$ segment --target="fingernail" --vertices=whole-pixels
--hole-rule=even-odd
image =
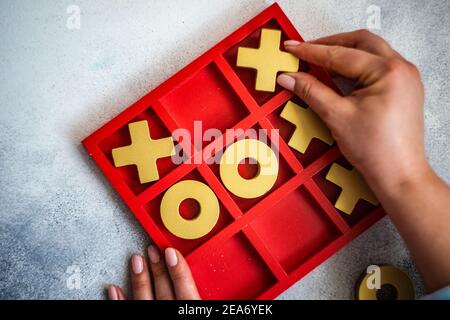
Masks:
[[[301,42],[296,40],[287,40],[284,42],[284,46],[295,46],[300,45]]]
[[[151,262],[151,263],[156,264],[160,262],[160,255],[159,251],[155,246],[151,245],[150,245],[148,249],[148,255]]]
[[[143,259],[141,256],[137,255],[133,255],[131,261],[131,262],[133,273],[138,274],[142,273],[144,267],[143,263]]]
[[[178,261],[177,255],[175,249],[171,248],[167,248],[165,251],[165,256],[166,264],[171,267],[175,267],[177,265]]]
[[[295,87],[295,83],[296,83],[295,79],[291,76],[286,74],[282,74],[278,76],[277,81],[278,84],[286,89],[291,90],[289,91],[294,91]]]
[[[108,296],[110,300],[118,300],[118,296],[116,288],[113,286],[109,286],[108,291]]]

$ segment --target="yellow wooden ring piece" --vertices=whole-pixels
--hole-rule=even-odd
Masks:
[[[382,286],[387,284],[391,285],[395,288],[397,295],[396,300],[411,300],[415,299],[415,291],[414,286],[412,282],[405,272],[395,267],[386,265],[384,266],[380,266],[380,285]],[[356,300],[378,300],[377,295],[377,289],[372,289],[368,288],[367,281],[371,274],[366,274],[360,282],[356,291]]]
[[[220,209],[218,200],[216,196],[209,186],[201,182],[193,180],[183,180],[170,187],[165,193],[162,199],[160,207],[161,217],[163,223],[168,230],[177,237],[190,240],[199,238],[207,234],[213,229],[217,222],[219,217]],[[182,201],[188,199],[194,199],[199,203],[200,209],[198,215],[194,218],[189,220],[182,217],[179,212],[179,207]]]
[[[226,188],[235,195],[239,197],[249,199],[261,196],[270,190],[276,182],[279,166],[277,157],[271,148],[261,141],[254,139],[244,139],[236,142],[227,148],[222,156],[220,163],[220,177]],[[256,160],[258,164],[258,172],[255,177],[248,179],[242,178],[238,171],[238,166],[241,161],[248,158]]]

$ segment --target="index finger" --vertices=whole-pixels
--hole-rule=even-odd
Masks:
[[[332,45],[336,45],[345,47],[358,49],[377,55],[388,58],[398,55],[396,51],[382,38],[375,34],[367,30],[362,29],[350,32],[346,32],[324,37],[314,40],[307,42],[313,44]]]
[[[383,58],[361,50],[339,46],[332,46],[304,43],[294,45],[285,45],[285,49],[289,52],[295,55],[301,59],[329,70],[346,77],[357,80],[365,85],[369,85],[375,82],[381,77],[384,67]]]

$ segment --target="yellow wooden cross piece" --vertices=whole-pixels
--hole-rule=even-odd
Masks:
[[[142,184],[160,179],[156,163],[157,159],[171,156],[175,154],[175,150],[172,137],[155,140],[151,139],[148,124],[146,120],[142,121],[134,122],[128,124],[131,140],[131,145],[118,148],[112,150],[112,156],[116,167],[131,165],[136,165],[140,181]]]
[[[336,208],[349,215],[350,215],[359,199],[363,199],[374,205],[378,205],[378,201],[375,196],[365,182],[363,178],[356,169],[348,170],[336,163],[334,163],[327,174],[326,179],[341,187],[342,190],[335,204]]]
[[[290,101],[288,101],[281,113],[281,117],[295,125],[296,127],[288,143],[289,146],[302,153],[304,153],[313,138],[317,138],[330,145],[333,143],[333,139],[329,130],[316,114],[309,108],[304,108]]]
[[[260,45],[259,48],[250,48],[242,47],[238,48],[237,59],[237,66],[251,68],[257,70],[256,83],[255,90],[262,91],[275,92],[277,72],[297,72],[299,67],[299,59],[293,55],[287,52],[280,51],[281,31],[270,29],[261,29]]]

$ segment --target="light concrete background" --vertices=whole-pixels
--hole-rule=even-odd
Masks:
[[[89,299],[104,298],[104,286],[110,283],[127,284],[127,259],[133,252],[141,252],[150,240],[80,146],[82,139],[266,7],[270,1],[166,1],[87,0],[35,1],[1,0],[0,8],[0,298]],[[280,1],[280,5],[306,39],[366,27],[367,9],[372,4],[381,7],[381,33],[397,49],[420,68],[426,88],[426,142],[429,159],[438,173],[449,182],[450,176],[450,136],[449,35],[450,1],[389,0],[357,1],[287,1]],[[415,279],[420,294],[422,288],[414,266],[408,253],[391,223],[384,219],[283,294],[280,299],[347,299],[353,297],[353,287],[360,273],[371,263],[388,263],[403,267]],[[65,26],[69,15],[65,10],[73,3],[81,8],[81,30],[70,30]],[[81,289],[71,291],[66,285],[69,266],[79,267],[81,274]]]

